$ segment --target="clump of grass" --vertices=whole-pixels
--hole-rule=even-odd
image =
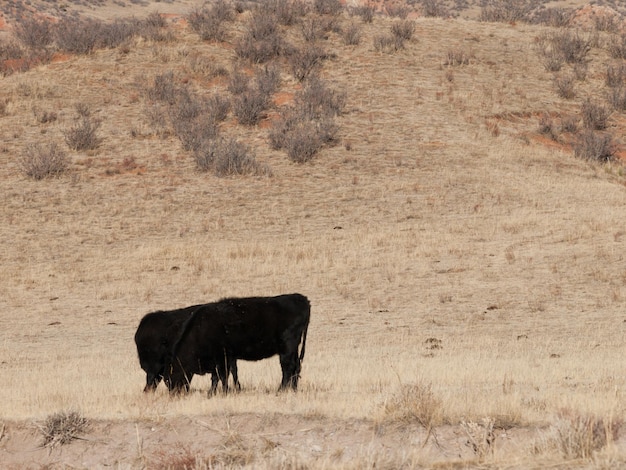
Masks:
[[[626,32],[618,35],[616,34],[611,36],[607,43],[608,45],[608,51],[611,56],[616,59],[626,59]]]
[[[462,48],[455,48],[448,50],[445,58],[444,65],[449,66],[456,66],[469,65],[472,54],[466,50]]]
[[[434,394],[431,383],[418,383],[409,385],[402,385],[397,392],[390,397],[383,406],[384,421],[391,422],[398,422],[406,424],[416,423],[427,429],[431,429],[438,424],[442,422],[442,416],[443,410],[442,401]]]
[[[415,22],[411,20],[399,20],[394,22],[391,26],[391,31],[395,38],[396,37],[398,41],[407,41],[411,40],[414,34],[415,30]]]
[[[354,22],[350,22],[344,29],[342,33],[342,38],[345,45],[355,46],[359,44],[361,39],[361,29],[360,25]]]
[[[482,4],[479,20],[486,22],[504,22],[509,23],[528,20],[535,6],[533,0],[485,0]]]
[[[56,143],[52,142],[44,145],[36,143],[27,145],[18,159],[18,165],[25,176],[36,180],[40,180],[49,177],[59,176],[66,171],[69,165],[69,158],[63,149]]]
[[[47,417],[45,421],[38,427],[43,436],[43,445],[49,447],[55,447],[59,445],[69,444],[72,440],[80,438],[80,435],[87,431],[88,427],[88,421],[79,412],[73,411],[65,411],[56,413]]]
[[[336,16],[340,14],[343,10],[343,6],[339,0],[313,0],[313,8],[316,13],[320,15],[325,15]]]
[[[439,0],[420,0],[421,8],[423,15],[427,17],[432,17],[447,18],[453,16],[449,9]]]
[[[564,459],[590,459],[594,453],[603,449],[608,445],[617,440],[622,423],[620,419],[609,417],[600,417],[589,414],[582,414],[572,410],[566,409],[560,411],[555,420],[541,442],[535,443],[534,452],[544,452],[550,450],[557,450]]]

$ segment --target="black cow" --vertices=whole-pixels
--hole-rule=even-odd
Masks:
[[[135,334],[135,341],[141,367],[146,373],[146,385],[143,392],[154,391],[165,374],[165,366],[171,356],[172,349],[181,332],[182,327],[195,311],[202,307],[202,305],[196,305],[185,308],[169,311],[160,311],[149,313],[142,318]],[[228,389],[227,381],[228,375],[224,374],[220,377],[217,372],[216,365],[212,368],[201,373],[211,372],[212,376],[212,384],[211,391],[215,391],[221,377],[226,377],[222,382],[224,391]],[[240,388],[238,377],[236,361],[232,359],[224,368],[232,374],[236,388]],[[188,390],[189,383],[185,383],[184,388]]]
[[[228,298],[210,304],[206,304],[195,310],[182,327],[181,333],[172,350],[172,356],[166,369],[165,380],[171,391],[180,390],[194,374],[209,370],[216,366],[219,378],[226,376],[228,362],[239,359],[255,361],[279,354],[282,371],[282,378],[280,389],[290,388],[297,389],[305,347],[307,331],[310,318],[310,303],[305,296],[298,294],[290,294],[272,297]],[[301,342],[301,350],[297,352]]]

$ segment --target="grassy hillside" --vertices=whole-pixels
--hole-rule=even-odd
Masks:
[[[219,40],[203,40],[189,25],[188,9],[171,16],[170,3],[160,4],[165,22],[132,35],[117,46],[78,54],[46,45],[45,61],[16,72],[6,67],[0,90],[0,193],[4,204],[0,214],[1,275],[0,416],[8,423],[37,422],[58,411],[77,410],[89,420],[159,424],[183,417],[219,416],[319,420],[329,429],[355,426],[413,437],[389,457],[391,466],[416,466],[444,462],[534,465],[597,465],[624,462],[624,441],[617,429],[624,415],[624,347],[626,287],[624,206],[626,195],[621,143],[625,122],[618,100],[625,74],[614,87],[607,84],[608,66],[618,75],[624,60],[612,56],[620,31],[415,16],[404,19],[376,14],[370,24],[344,10],[335,16],[309,13],[277,31],[292,49],[261,65],[237,56],[255,10],[235,12]],[[138,364],[132,338],[140,318],[149,311],[179,307],[235,295],[270,295],[299,291],[310,298],[313,311],[299,393],[275,395],[281,377],[277,358],[239,365],[243,393],[206,399],[207,378],[194,378],[191,396],[171,399],[163,388],[152,398],[141,394],[145,377]],[[334,129],[334,134],[304,164],[273,148],[271,138],[291,107],[296,108],[313,75],[345,102],[337,116],[304,120],[303,129]],[[242,144],[255,165],[225,176],[216,171],[213,160],[203,169],[197,157],[219,140],[195,130],[210,118],[183,119],[180,97],[187,93],[195,103],[219,95],[232,104],[224,120],[215,123],[219,136]],[[255,80],[269,63],[280,68],[280,82],[255,125],[243,125],[233,109],[241,94],[229,91],[238,72]],[[363,449],[367,442],[354,437],[352,450],[335,458],[289,455],[281,464],[300,462],[318,468],[383,463]],[[605,436],[590,453],[562,452],[553,437],[561,425],[571,433],[582,421],[582,432]],[[51,143],[68,159],[57,176],[33,179],[22,166],[41,150],[49,158]],[[569,31],[583,41],[584,55],[552,73],[545,64]],[[292,71],[297,59],[315,47],[322,51],[311,75],[300,81]],[[95,127],[95,148],[73,150],[70,136],[86,122]],[[380,43],[400,24],[415,30],[400,46]],[[572,78],[574,97],[561,97],[554,80]],[[256,454],[245,464],[276,466],[275,454]],[[495,454],[481,432],[493,425],[499,434]],[[345,36],[352,24],[361,34],[358,44],[346,45]],[[610,116],[601,130],[587,121],[605,110]],[[200,149],[184,148],[187,132],[201,141]],[[321,25],[328,27],[314,42],[303,38]],[[432,429],[442,442],[420,448]],[[479,440],[457,452],[452,443]],[[171,102],[158,83],[170,86]],[[606,143],[609,153],[592,153]]]

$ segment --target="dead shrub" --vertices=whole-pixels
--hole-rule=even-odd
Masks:
[[[271,174],[268,168],[259,164],[256,160],[249,147],[234,139],[226,138],[217,138],[204,141],[202,146],[194,152],[195,161],[199,170],[204,171],[213,171],[216,176],[244,175],[245,174],[263,174],[267,175]]]
[[[313,0],[313,8],[316,13],[322,15],[338,16],[343,10],[343,6],[339,0]]]
[[[626,59],[626,32],[618,35],[612,35],[608,41],[608,51],[611,56],[616,59]]]
[[[395,18],[406,19],[411,9],[407,6],[399,3],[395,4],[391,2],[390,4],[386,4],[385,8],[387,13],[390,17]]]
[[[310,43],[328,39],[328,33],[331,31],[338,30],[338,24],[333,17],[329,17],[312,15],[302,20],[300,27],[300,31],[305,41]]]
[[[571,99],[576,96],[575,85],[575,77],[571,74],[567,73],[565,74],[555,75],[553,81],[555,89],[558,95],[562,98],[567,99]]]
[[[90,54],[97,46],[102,34],[103,22],[96,20],[77,17],[64,17],[54,26],[54,33],[55,41],[59,49],[66,52],[78,54]]]
[[[613,109],[622,112],[626,111],[626,87],[611,87],[607,95],[607,100]]]
[[[564,61],[571,64],[584,62],[590,50],[591,50],[592,38],[584,35],[579,30],[573,31],[566,29],[565,30],[552,34],[551,39],[554,49],[563,57]]]
[[[606,70],[605,81],[606,85],[611,88],[620,88],[626,85],[626,63],[620,63],[615,65],[608,65]]]
[[[67,411],[65,412],[59,412],[49,416],[46,419],[39,427],[39,429],[43,436],[43,445],[49,447],[55,447],[58,445],[64,445],[70,443],[72,440],[77,439],[88,429],[88,421],[79,413],[75,411]]]
[[[391,27],[391,31],[394,36],[398,39],[402,41],[410,41],[412,38],[415,31],[415,22],[411,20],[400,20],[394,22]]]
[[[540,24],[553,27],[568,27],[573,19],[575,12],[573,9],[569,8],[556,7],[542,8],[534,12],[529,21],[534,24]]]
[[[114,48],[126,43],[129,39],[138,34],[142,31],[143,27],[142,23],[138,21],[130,19],[117,19],[110,23],[103,23],[101,26],[97,43],[97,47]]]
[[[322,148],[323,143],[320,137],[317,133],[315,123],[311,121],[299,121],[285,136],[284,145],[287,155],[291,161],[298,163],[304,163],[310,161],[318,152]]]
[[[595,131],[590,129],[586,129],[578,135],[574,144],[574,155],[579,158],[601,162],[608,162],[614,160],[618,147],[611,134],[602,132]]]
[[[373,6],[369,4],[361,5],[349,8],[350,15],[360,17],[364,23],[372,23],[373,21],[375,10]]]
[[[238,57],[248,60],[254,63],[264,63],[282,54],[286,47],[283,39],[278,29],[278,23],[276,19],[273,15],[263,15],[260,10],[256,10],[252,15],[248,23],[247,28],[242,37],[235,43],[235,51]]]
[[[295,79],[301,82],[305,79],[320,67],[323,60],[324,60],[328,57],[326,52],[321,46],[314,44],[307,44],[301,49],[294,49],[288,56],[288,64]]]
[[[230,93],[234,95],[238,95],[249,89],[250,77],[239,68],[236,68],[231,72],[229,81],[227,85],[227,89]]]
[[[317,76],[312,76],[307,80],[302,89],[297,92],[294,98],[294,102],[296,107],[312,118],[316,119],[327,116],[333,117],[338,116],[342,113],[345,107],[347,98],[346,93],[329,88],[323,80]]]
[[[539,126],[538,131],[539,133],[548,137],[552,140],[557,141],[559,140],[558,136],[558,132],[551,116],[547,113],[543,113],[540,117],[539,122]]]
[[[562,117],[561,122],[561,131],[566,132],[575,133],[578,129],[579,117],[574,115],[571,115]]]
[[[268,15],[273,15],[277,19],[278,23],[284,26],[291,26],[297,23],[299,19],[306,15],[309,6],[302,0],[268,0],[261,5],[261,9]]]
[[[485,0],[482,4],[479,20],[486,22],[502,22],[509,23],[521,21],[528,21],[535,6],[534,0]]]
[[[569,460],[576,459],[591,459],[594,454],[617,440],[622,423],[622,421],[613,417],[605,418],[592,415],[587,415],[568,409],[559,412],[554,422],[544,437],[542,442],[535,444],[535,451],[544,452],[550,450],[558,450],[564,458]]]
[[[189,25],[194,32],[199,35],[202,40],[207,41],[223,41],[228,33],[224,23],[234,20],[235,13],[233,5],[225,0],[219,0],[209,5],[207,3],[200,8],[194,9],[187,17]]]
[[[449,9],[439,0],[420,0],[421,7],[423,15],[427,17],[431,17],[448,18],[453,16]]]
[[[231,104],[229,99],[225,97],[218,93],[216,93],[208,98],[207,103],[208,109],[208,113],[212,118],[216,122],[221,122],[226,119],[231,108]]]
[[[101,144],[101,138],[96,134],[101,124],[100,120],[94,120],[89,117],[82,116],[75,125],[64,131],[65,141],[69,148],[79,151],[82,150],[94,150]]]
[[[343,30],[342,34],[343,44],[351,46],[355,46],[359,44],[361,39],[361,29],[360,25],[354,22],[352,22]]]
[[[179,89],[179,87],[175,84],[173,71],[169,71],[155,76],[151,87],[146,90],[147,95],[150,100],[163,102],[171,105],[176,102]]]
[[[53,142],[46,144],[29,144],[18,158],[18,165],[23,174],[28,177],[36,180],[40,180],[49,177],[59,176],[66,171],[69,165],[69,160],[66,154],[58,144]]]
[[[33,113],[37,122],[41,124],[45,124],[53,122],[57,120],[58,116],[55,111],[49,111],[41,110],[35,106],[33,109]]]
[[[270,64],[258,69],[255,74],[255,84],[258,91],[262,94],[269,96],[275,93],[279,88],[281,84],[281,72],[278,64]]]
[[[255,88],[251,88],[236,96],[233,100],[232,107],[234,115],[236,116],[240,124],[249,126],[258,124],[269,104],[269,96]]]
[[[593,130],[602,130],[606,129],[611,112],[611,111],[608,107],[589,98],[588,98],[581,104],[581,114],[584,127]]]
[[[48,20],[38,17],[29,17],[27,18],[20,18],[16,23],[14,29],[14,36],[24,45],[32,49],[44,49],[51,45],[53,41],[52,23]]]

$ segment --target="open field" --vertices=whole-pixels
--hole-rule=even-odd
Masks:
[[[626,176],[620,139],[626,129],[623,111],[613,110],[604,131],[615,137],[615,158],[603,163],[573,156],[582,132],[581,105],[588,97],[606,104],[606,66],[622,63],[608,54],[616,32],[580,31],[591,40],[585,76],[566,63],[560,73],[578,73],[574,98],[560,98],[536,48],[542,35],[564,30],[536,24],[414,17],[415,35],[394,53],[377,50],[374,43],[398,19],[376,14],[372,23],[359,23],[361,39],[358,45],[344,45],[341,32],[355,19],[344,11],[335,21],[340,26],[318,41],[328,53],[319,72],[324,81],[347,96],[335,145],[326,145],[307,163],[295,163],[269,144],[268,132],[302,87],[281,56],[281,85],[258,125],[242,126],[230,111],[219,131],[252,147],[256,161],[272,174],[221,176],[201,171],[170,125],[154,119],[161,105],[149,97],[156,76],[172,71],[174,83],[203,97],[226,91],[235,66],[235,47],[251,12],[237,13],[223,41],[202,41],[187,25],[188,4],[148,2],[167,17],[165,40],[136,37],[120,46],[81,55],[56,52],[51,61],[1,78],[0,111],[0,307],[0,463],[9,468],[425,468],[614,468],[626,466],[626,429],[618,429],[625,417],[626,289]],[[146,376],[138,365],[133,336],[143,314],[234,296],[273,295],[298,291],[311,299],[312,313],[299,392],[276,394],[281,372],[277,358],[239,364],[242,393],[207,398],[208,378],[196,376],[189,396],[170,398],[162,384],[154,397],[142,394]],[[58,177],[35,180],[24,175],[18,161],[31,144],[58,143],[69,155],[70,167]],[[76,410],[89,426],[70,444],[44,448],[41,427],[48,416]],[[90,150],[68,150],[65,137],[84,107],[98,124],[99,146]],[[547,116],[556,130],[569,115],[581,120],[576,131],[556,131],[554,138],[539,129]],[[128,12],[106,1],[98,16],[106,20]],[[303,45],[297,26],[282,28],[292,44]],[[467,63],[450,62],[458,50],[468,57]],[[256,67],[242,61],[244,72],[251,75]]]

